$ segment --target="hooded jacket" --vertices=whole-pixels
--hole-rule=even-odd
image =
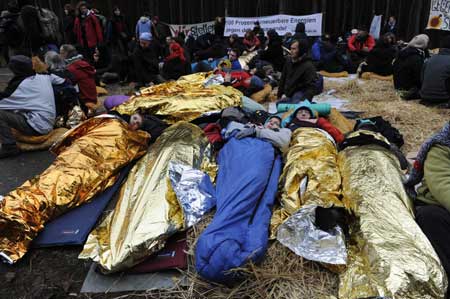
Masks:
[[[278,99],[284,94],[288,97],[292,97],[296,92],[301,91],[304,93],[304,98],[311,100],[313,96],[317,94],[317,89],[315,83],[318,78],[315,68],[310,57],[304,55],[299,61],[293,62],[292,59],[288,59],[285,63],[283,70],[281,79],[279,84],[278,95]]]
[[[79,55],[72,58],[66,60],[67,64],[67,70],[73,75],[74,81],[73,83],[78,85],[80,93],[80,99],[84,102],[88,102],[97,103],[97,93],[96,89],[95,76],[96,72],[95,68],[86,61],[82,59],[82,55]]]
[[[142,33],[146,32],[150,34],[152,37],[151,26],[151,19],[147,17],[143,16],[138,20],[135,30],[136,34],[136,38],[139,39],[139,37]]]
[[[75,18],[74,25],[74,32],[76,36],[77,42],[84,47],[95,48],[98,44],[103,42],[103,31],[100,22],[96,16],[95,16],[90,10],[84,19],[79,16]],[[87,44],[86,46],[83,36],[83,29],[85,32]]]
[[[424,51],[420,49],[413,47],[408,46],[400,51],[394,61],[393,66],[394,83],[395,89],[400,90],[409,90],[413,88],[420,89],[421,85],[421,73],[424,62],[426,56]]]
[[[432,56],[425,64],[423,68],[423,79],[422,86],[420,92],[422,99],[430,101],[450,101],[450,49],[441,48],[438,55]]]

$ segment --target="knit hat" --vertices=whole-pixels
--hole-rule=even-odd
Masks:
[[[421,34],[416,36],[408,43],[408,47],[413,47],[418,48],[423,50],[427,48],[428,46],[429,41],[429,37],[425,34]]]
[[[139,39],[142,40],[147,41],[151,41],[152,39],[152,38],[151,34],[147,32],[143,32],[142,34],[141,32]]]
[[[295,110],[293,114],[293,118],[295,118],[297,114],[300,110],[308,110],[311,116],[311,118],[315,118],[316,116],[313,109],[310,106],[303,104],[301,105]]]
[[[31,75],[34,73],[33,66],[31,58],[28,57],[23,55],[18,55],[11,57],[8,66],[10,70],[15,74],[13,75]]]

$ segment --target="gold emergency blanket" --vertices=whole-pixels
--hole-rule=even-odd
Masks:
[[[141,95],[135,96],[121,105],[115,108],[119,113],[130,115],[139,110],[143,110],[147,113],[157,115],[163,117],[168,123],[172,124],[179,121],[191,121],[207,112],[214,111],[219,111],[225,108],[235,106],[241,106],[241,101],[242,93],[236,89],[219,85],[203,86],[206,76],[205,72],[182,77],[178,80],[152,86],[148,88],[141,90]]]
[[[31,242],[44,227],[45,223],[77,206],[87,202],[95,195],[113,184],[120,169],[133,160],[145,154],[149,138],[148,134],[142,131],[128,131],[128,124],[114,118],[93,118],[66,133],[58,144],[53,147],[53,152],[58,155],[54,162],[40,175],[26,182],[15,190],[6,195],[0,203],[0,251],[4,259],[11,263],[15,262],[25,254]]]
[[[202,130],[197,126],[183,122],[179,122],[166,130],[149,149],[147,154],[137,163],[131,171],[126,182],[123,186],[115,209],[91,232],[81,253],[79,258],[86,259],[90,258],[99,263],[105,272],[113,272],[128,268],[140,262],[151,254],[160,250],[164,245],[167,238],[177,231],[184,228],[183,214],[169,180],[169,162],[175,162],[190,166],[197,169],[205,169],[211,166],[209,158],[209,143]]]
[[[329,207],[333,206],[342,207],[344,203],[340,200],[341,190],[341,178],[337,164],[337,150],[331,136],[319,129],[311,128],[299,128],[293,132],[289,150],[284,160],[286,161],[280,180],[281,200],[282,208],[274,212],[271,221],[271,238],[275,237],[277,228],[281,224],[290,216],[296,212],[304,205],[314,205],[324,207]]]
[[[445,273],[436,254],[431,245],[414,220],[412,203],[407,196],[402,185],[402,175],[397,158],[388,150],[378,145],[367,145],[349,147],[340,152],[338,160],[343,182],[343,194],[350,203],[357,219],[350,226],[350,234],[347,270],[340,277],[339,298],[351,299],[355,298],[368,298],[374,296],[385,296],[389,298],[409,298],[414,299],[443,298],[447,285]],[[380,136],[379,140],[387,141]],[[359,135],[358,131],[352,135]]]

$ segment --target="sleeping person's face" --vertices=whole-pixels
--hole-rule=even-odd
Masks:
[[[297,112],[296,117],[298,120],[302,120],[311,119],[312,117],[312,116],[309,110],[305,109],[301,109]]]
[[[281,125],[280,121],[279,119],[274,117],[275,118],[271,118],[266,124],[265,127],[268,129],[280,129]]]
[[[141,115],[136,113],[137,114],[133,114],[130,118],[129,127],[131,130],[137,130],[141,128],[143,123],[143,119]]]

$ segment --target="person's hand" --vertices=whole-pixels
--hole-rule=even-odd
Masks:
[[[284,93],[281,97],[281,99],[286,99],[287,97]]]
[[[250,128],[245,128],[241,130],[240,131],[240,132],[236,134],[236,138],[238,139],[242,139],[248,137],[255,136],[256,134],[256,129],[253,127],[248,127]]]
[[[369,52],[369,48],[367,47],[363,47],[362,50],[364,52]]]
[[[224,82],[231,82],[231,73],[226,73],[224,78]]]

